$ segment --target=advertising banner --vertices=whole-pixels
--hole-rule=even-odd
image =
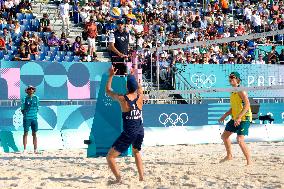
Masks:
[[[240,73],[241,80],[241,86],[247,87],[262,86],[284,85],[284,65],[266,65],[244,64],[221,64],[215,65],[209,64],[205,65],[199,64],[177,64],[176,66],[178,71],[181,75],[188,83],[192,88],[197,89],[224,88],[230,88],[228,77],[231,72],[236,71]],[[249,97],[284,97],[284,89],[279,90],[272,90],[252,91],[248,92]],[[225,92],[217,92],[215,93],[206,93],[198,94],[202,97],[229,97],[231,93]],[[176,80],[176,90],[185,90],[184,86],[180,80]]]
[[[102,62],[83,63],[71,62],[53,63],[55,62],[26,62],[4,61],[0,61],[0,99],[8,100],[19,99],[25,95],[25,88],[29,85],[34,85],[37,89],[37,94],[41,99],[50,100],[56,99],[57,100],[80,99],[96,99],[98,95],[102,74],[106,72],[110,66],[110,63]]]

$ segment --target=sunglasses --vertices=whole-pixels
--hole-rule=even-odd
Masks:
[[[33,88],[29,88],[26,90],[35,90]]]
[[[236,79],[236,76],[232,75],[231,76],[230,74],[229,79]]]

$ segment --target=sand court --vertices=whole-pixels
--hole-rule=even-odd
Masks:
[[[252,166],[246,166],[244,157],[238,145],[233,143],[234,159],[228,162],[223,163],[219,163],[220,159],[225,156],[224,146],[220,144],[185,145],[146,147],[142,150],[143,159],[145,168],[145,181],[139,183],[134,158],[130,157],[126,157],[118,158],[118,164],[120,168],[123,179],[122,184],[112,184],[114,178],[108,167],[104,157],[94,158],[86,158],[86,149],[45,151],[36,155],[31,153],[24,155],[16,153],[1,153],[0,162],[1,171],[0,180],[0,188],[108,188],[214,188],[284,188],[284,142],[271,143],[265,142],[259,142],[255,143],[248,143],[249,148],[251,149],[253,164]]]

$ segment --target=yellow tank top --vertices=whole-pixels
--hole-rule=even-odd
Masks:
[[[241,98],[238,94],[237,92],[232,92],[230,98],[230,103],[232,110],[232,119],[235,120],[236,120],[237,117],[242,110],[243,108],[243,102]],[[250,106],[249,109],[245,115],[241,118],[242,121],[246,121],[247,120],[252,121],[252,114]]]

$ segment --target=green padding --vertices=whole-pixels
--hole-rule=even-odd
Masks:
[[[113,143],[122,131],[122,126],[121,109],[119,103],[109,98],[105,93],[105,87],[108,77],[105,73],[102,78],[101,83],[98,100],[96,106],[96,110],[94,120],[89,139],[91,143],[88,147],[87,153],[87,157],[105,156]],[[115,76],[113,79],[112,88],[117,93],[124,94],[126,91],[126,77],[119,77]],[[132,154],[131,150],[127,150],[129,151],[124,155],[130,155]]]

